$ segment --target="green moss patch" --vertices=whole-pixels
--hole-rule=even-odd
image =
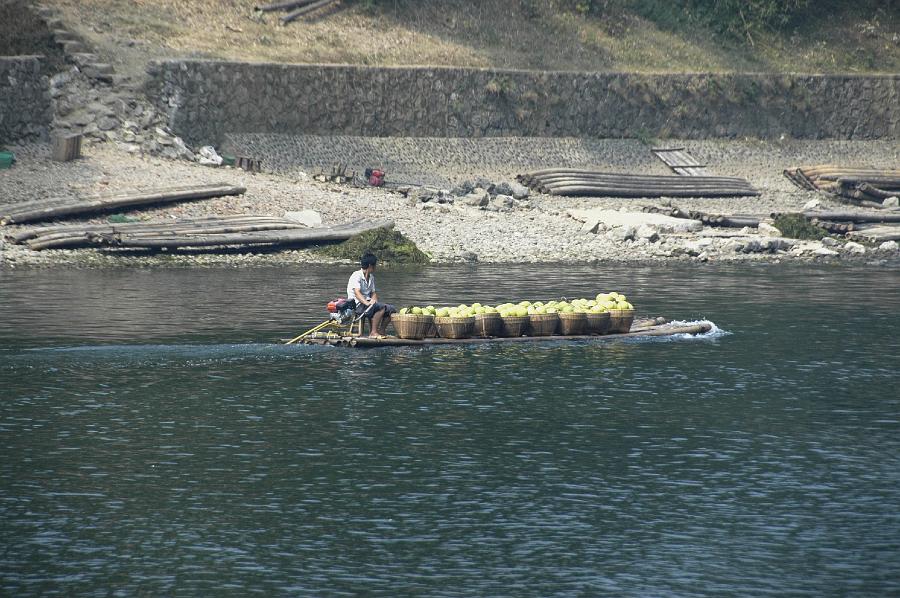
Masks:
[[[429,256],[420,250],[415,243],[394,229],[386,229],[382,228],[360,234],[338,244],[318,247],[315,251],[328,257],[358,261],[364,252],[370,251],[376,255],[380,262],[415,264],[424,264],[430,261]]]
[[[811,224],[806,218],[801,215],[795,214],[777,216],[774,220],[774,226],[786,237],[794,238],[804,240],[820,240],[829,235],[826,231]]]

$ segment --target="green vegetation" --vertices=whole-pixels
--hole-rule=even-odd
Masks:
[[[357,261],[364,252],[371,251],[377,256],[380,262],[411,264],[423,264],[431,261],[428,255],[418,249],[414,242],[407,238],[395,229],[387,229],[383,228],[363,233],[339,244],[317,247],[316,252],[329,257]]]
[[[828,235],[826,231],[811,224],[804,216],[797,214],[778,215],[774,220],[774,226],[786,237],[804,240],[820,240]]]

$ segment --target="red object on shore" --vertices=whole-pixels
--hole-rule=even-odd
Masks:
[[[384,185],[384,179],[385,175],[384,171],[373,169],[369,175],[368,181],[371,186],[379,187]]]

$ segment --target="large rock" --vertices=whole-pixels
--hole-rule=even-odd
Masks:
[[[850,241],[845,244],[843,248],[846,252],[856,255],[862,255],[866,253],[866,247],[856,242]]]
[[[306,209],[307,210],[285,212],[283,217],[288,220],[302,224],[309,227],[318,227],[322,226],[323,222],[321,215],[314,210]]]
[[[895,208],[900,206],[900,198],[895,196],[886,198],[882,203],[883,208]]]
[[[622,227],[630,227],[636,230],[643,225],[653,228],[658,233],[675,233],[696,232],[702,230],[703,226],[701,222],[695,220],[675,218],[658,214],[638,212],[626,212],[598,209],[572,209],[567,212],[569,216],[581,222],[596,221],[605,225],[609,228]]]
[[[878,249],[882,252],[895,253],[898,251],[898,247],[900,247],[896,241],[890,240],[892,241],[887,241],[880,244]]]
[[[529,188],[517,182],[509,183],[511,194],[515,199],[520,200],[526,199],[530,193]]]
[[[410,191],[409,196],[411,203],[424,203],[429,202],[438,198],[440,194],[440,190],[429,187],[418,187]]]
[[[491,201],[491,205],[499,209],[510,209],[514,207],[515,203],[514,199],[511,195],[497,194]]]
[[[651,243],[658,241],[660,237],[658,231],[653,226],[646,224],[642,224],[636,229],[635,236],[637,240],[644,240]]]
[[[450,191],[451,194],[459,197],[463,197],[471,193],[475,190],[475,186],[473,182],[469,180],[466,180],[459,183],[453,187]]]
[[[824,257],[828,257],[837,256],[838,252],[828,248],[824,247],[818,247],[812,251],[813,255],[818,256]]]
[[[812,199],[804,204],[802,210],[810,210],[818,208],[821,204],[820,200],[816,199]]]
[[[483,189],[476,189],[476,190],[460,198],[459,200],[462,204],[473,207],[484,207],[488,205],[490,201],[490,194]]]
[[[774,237],[781,237],[782,233],[779,229],[765,222],[760,222],[758,226],[758,230],[760,234],[767,236]]]
[[[635,236],[636,228],[635,226],[617,226],[611,229],[606,232],[606,237],[612,241],[621,243],[630,240],[634,240]]]

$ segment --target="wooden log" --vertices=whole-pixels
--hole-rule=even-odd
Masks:
[[[64,162],[75,160],[81,156],[82,138],[82,134],[54,134],[52,138],[52,146],[51,159],[55,161]]]
[[[67,203],[48,207],[29,207],[29,201],[18,205],[18,209],[4,214],[0,212],[0,224],[10,224],[51,219],[65,216],[106,211],[139,205],[145,205],[204,199],[228,195],[237,195],[245,193],[245,187],[217,184],[186,187],[159,189],[149,191],[103,195],[97,195],[85,198],[76,198]]]
[[[282,24],[285,25],[303,15],[324,7],[335,2],[337,0],[319,0],[303,6],[280,18]]]

